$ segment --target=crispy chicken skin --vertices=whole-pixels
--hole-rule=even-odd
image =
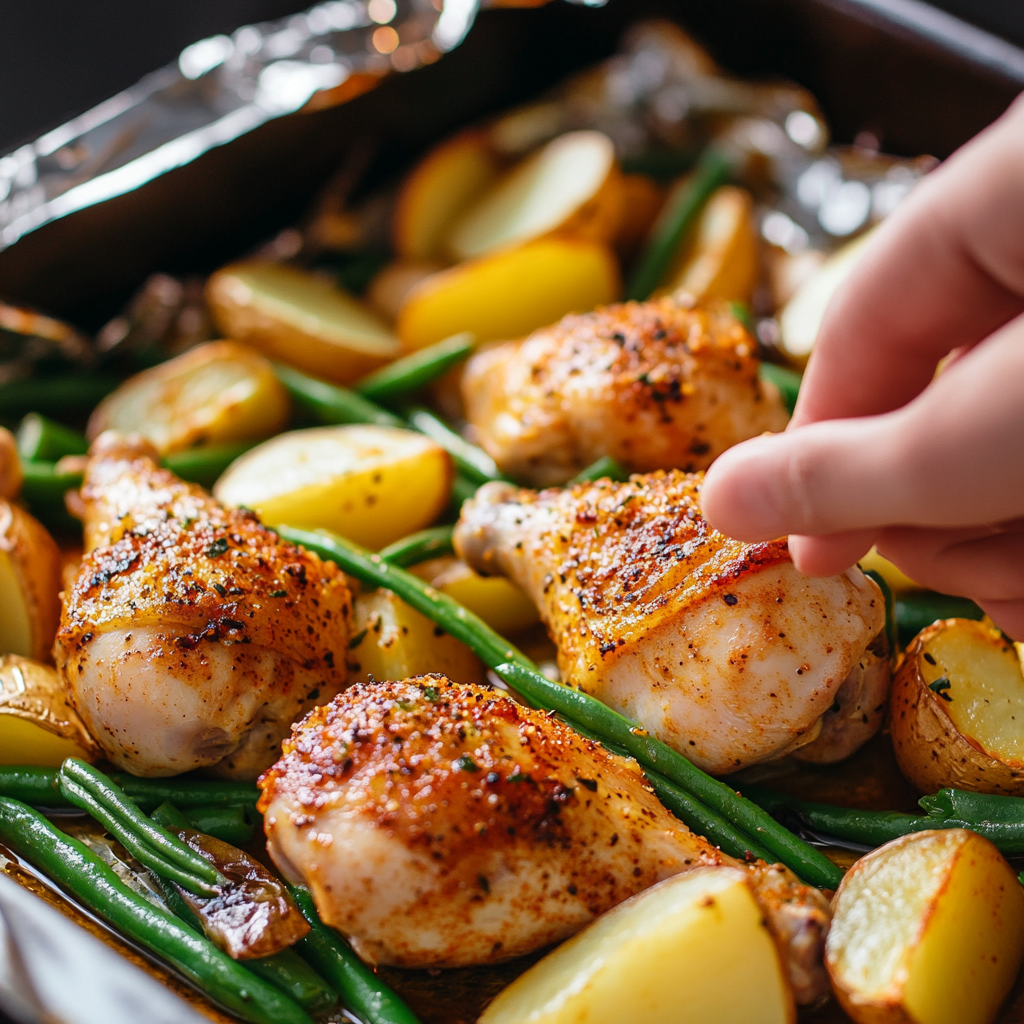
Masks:
[[[558,648],[561,678],[631,717],[707,771],[725,773],[790,754],[823,763],[845,757],[878,730],[888,690],[889,672],[884,643],[884,599],[876,584],[856,569],[828,578],[803,577],[792,564],[785,539],[752,545],[732,540],[713,530],[700,515],[700,475],[675,471],[636,476],[623,485],[604,480],[563,490],[532,491],[491,483],[465,504],[455,534],[455,549],[477,572],[508,575],[534,599]]]
[[[456,684],[434,674],[401,681],[354,685],[296,726],[280,761],[259,779],[269,852],[287,878],[308,885],[323,919],[348,937],[359,954],[374,963],[436,968],[491,963],[527,953],[571,936],[597,915],[666,877],[703,865],[738,863],[689,830],[657,801],[635,762],[610,753],[554,718],[526,708],[490,687]],[[824,895],[799,883],[783,866],[747,865],[801,1000],[809,1002],[828,991],[820,956],[830,914]]]
[[[631,472],[678,468],[690,471],[707,468],[721,452],[741,441],[767,431],[781,431],[789,420],[776,387],[759,381],[753,342],[740,323],[724,309],[687,309],[671,297],[642,303],[628,302],[569,317],[524,339],[481,351],[468,361],[462,384],[467,414],[479,441],[507,475],[536,487],[563,483],[602,456],[612,456]]]
[[[73,703],[111,762],[137,775],[162,776],[207,766],[228,777],[253,778],[275,760],[292,721],[342,688],[352,600],[343,575],[336,567],[282,540],[246,511],[226,509],[200,488],[186,484],[155,463],[156,453],[144,442],[107,433],[93,444],[80,497],[87,553],[65,598],[54,654]]]

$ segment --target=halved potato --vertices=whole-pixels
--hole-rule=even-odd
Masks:
[[[714,300],[750,302],[758,278],[760,267],[758,240],[753,220],[753,198],[747,190],[731,185],[721,187],[712,195],[689,235],[680,248],[662,283],[659,293],[685,292],[698,302]]]
[[[781,349],[798,365],[805,364],[810,355],[828,305],[834,294],[849,274],[859,257],[865,243],[873,232],[869,231],[841,248],[829,257],[820,268],[799,287],[778,315]]]
[[[487,678],[483,664],[471,650],[388,590],[377,590],[357,597],[354,604],[353,624],[348,657],[351,682],[367,682],[371,676],[376,680],[398,680],[429,673],[440,673],[458,683],[482,683]]]
[[[269,361],[255,350],[232,341],[208,342],[128,379],[99,403],[89,420],[87,432],[90,441],[109,428],[125,434],[142,434],[162,455],[204,445],[257,439],[275,434],[286,425],[291,407],[288,393],[276,377]]]
[[[63,680],[54,668],[26,658],[11,654],[0,657],[0,764],[22,764],[56,768],[68,757],[77,757],[92,761],[100,757],[100,749],[68,701]]]
[[[545,239],[473,260],[432,275],[413,288],[399,314],[396,331],[408,349],[419,349],[462,331],[472,331],[481,342],[516,338],[556,321],[568,312],[585,311],[617,299],[620,286],[618,264],[612,252],[603,244],[562,239]]]
[[[13,433],[6,428],[0,427],[0,498],[4,499],[18,497],[23,481],[23,472],[17,446],[17,441]]]
[[[668,879],[612,909],[580,933],[557,948],[500,993],[481,1015],[479,1024],[681,1024],[783,1024],[796,1020],[794,1003],[777,948],[743,871],[722,866],[701,868]]]
[[[893,684],[891,704],[891,731],[897,760],[905,776],[923,793],[933,793],[942,788],[953,787],[981,792],[1024,795],[1024,674],[1015,645],[987,623],[964,619],[943,619],[922,630],[910,645]]]
[[[443,268],[437,263],[414,262],[398,260],[388,264],[380,270],[370,283],[366,293],[366,300],[374,310],[390,323],[394,323],[408,295],[415,286]]]
[[[224,267],[209,278],[206,293],[214,320],[224,334],[303,371],[341,384],[352,382],[399,356],[400,343],[375,313],[327,279],[292,266],[255,260]]]
[[[505,577],[481,577],[461,560],[451,555],[428,560],[409,569],[436,589],[450,596],[476,614],[500,634],[507,635],[523,630],[539,621],[537,609],[524,592]]]
[[[393,238],[396,251],[401,258],[411,261],[426,261],[442,259],[446,256],[445,242],[455,222],[465,211],[498,178],[500,166],[484,132],[469,130],[444,141],[429,152],[405,178],[398,195],[393,218]]]
[[[666,191],[655,179],[644,174],[632,173],[622,175],[622,209],[620,219],[612,244],[620,256],[627,258],[633,257],[648,235],[664,203]]]
[[[61,556],[58,547],[46,529],[33,517],[19,506],[0,500],[0,654],[15,654],[44,661],[49,659],[60,616]]]
[[[471,259],[498,250],[552,235],[595,241],[607,241],[615,236],[622,209],[622,186],[612,141],[599,131],[583,130],[560,135],[514,167],[478,200],[454,226],[447,244],[451,255],[460,260]]]
[[[833,918],[826,945],[826,965],[841,1005],[858,1024],[992,1024],[1024,958],[1024,890],[1000,852],[987,840],[965,829],[917,832],[889,843],[857,861],[843,879],[833,902]]]
[[[420,434],[402,429],[365,425],[302,429],[282,434],[239,457],[216,483],[212,493],[224,503],[251,508],[267,526],[288,525],[310,529],[328,529],[375,550],[429,525],[446,506],[454,474],[449,454],[434,442]]]

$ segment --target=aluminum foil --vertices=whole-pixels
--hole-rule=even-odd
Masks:
[[[139,83],[0,159],[0,250],[44,224],[129,191],[282,115],[338,104],[371,88],[388,73],[410,71],[436,60],[461,41],[476,15],[478,0],[330,0],[285,20],[241,27],[233,33],[204,39],[185,48],[176,62],[145,77]]]

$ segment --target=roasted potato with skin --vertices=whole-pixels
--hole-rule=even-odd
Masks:
[[[843,879],[833,902],[833,918],[826,944],[826,965],[841,1006],[859,1024],[992,1024],[1013,983],[1024,956],[1024,890],[1008,863],[989,841],[963,828],[914,833],[886,844],[857,861]]]
[[[1024,795],[1024,674],[1015,644],[985,622],[947,618],[924,629],[910,645],[894,680],[891,704],[891,731],[897,760],[903,773],[921,793],[933,793],[946,786],[980,792]]]
[[[266,526],[288,525],[310,529],[327,529],[376,550],[432,523],[448,502],[453,476],[450,455],[435,442],[413,431],[367,424],[299,430],[281,434],[239,457],[214,485],[213,493],[221,502],[254,510]]]
[[[256,260],[229,265],[212,275],[205,291],[215,323],[225,335],[249,345],[273,359],[279,360],[320,378],[343,384],[350,383],[398,357],[402,346],[375,313],[327,279],[292,266]]]
[[[648,1024],[791,1024],[796,1018],[794,1002],[776,946],[745,874],[732,867],[702,867],[662,882],[600,916],[592,925],[554,950],[500,993],[480,1017],[480,1024],[620,1024],[636,1020]]]
[[[258,439],[273,435],[287,424],[291,401],[266,358],[252,349],[230,340],[203,344],[128,379],[97,406],[89,420],[87,434],[91,441],[110,428],[126,435],[139,434],[151,442],[162,455],[194,447]]]
[[[612,252],[603,244],[562,239],[545,239],[468,261],[428,277],[411,289],[398,315],[397,331],[407,349],[419,349],[463,331],[472,331],[480,342],[517,338],[556,321],[569,312],[588,310],[616,299],[620,288],[618,263]]]
[[[539,622],[539,615],[535,606],[521,589],[505,577],[485,577],[474,572],[466,563],[455,557],[447,556],[429,560],[413,567],[409,570],[438,590],[448,595],[477,615],[501,635],[506,636],[523,630]]]
[[[455,225],[447,242],[450,255],[458,260],[476,258],[497,250],[552,236],[606,242],[615,236],[621,217],[623,189],[612,140],[596,130],[581,130],[560,135],[512,168],[469,209]]]
[[[20,492],[23,480],[23,473],[15,435],[5,428],[0,427],[0,499],[15,498]]]
[[[469,648],[436,626],[433,622],[388,590],[378,590],[358,596],[355,602],[348,657],[350,682],[368,682],[371,676],[376,681],[399,680],[429,673],[441,673],[458,683],[483,683],[486,676],[483,664]]]
[[[62,561],[58,547],[46,529],[20,506],[0,500],[0,654],[15,654],[48,662],[60,614],[61,569]]]
[[[46,767],[59,767],[67,757],[76,757],[94,761],[101,755],[98,746],[67,699],[63,680],[53,667],[16,655],[0,656],[0,764],[22,764]]]
[[[393,219],[393,237],[395,249],[401,258],[412,261],[426,261],[446,258],[445,242],[455,222],[465,211],[498,177],[500,165],[484,132],[469,130],[458,134],[435,147],[416,165],[403,182],[397,198]]]

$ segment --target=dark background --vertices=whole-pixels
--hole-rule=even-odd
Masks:
[[[125,88],[149,72],[175,59],[183,47],[210,34],[229,33],[242,24],[278,18],[306,9],[313,0],[174,0],[162,3],[145,0],[0,0],[0,154],[7,152]],[[1024,47],[1024,0],[940,0],[939,6]]]

